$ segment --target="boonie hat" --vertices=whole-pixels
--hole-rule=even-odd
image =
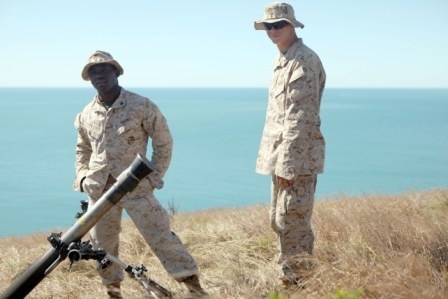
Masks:
[[[286,21],[293,25],[294,27],[298,27],[303,28],[304,24],[296,20],[293,7],[289,4],[284,2],[276,2],[266,6],[264,15],[264,19],[254,22],[254,26],[256,30],[265,30],[264,23],[273,23],[281,21]]]
[[[98,50],[90,56],[87,63],[84,67],[81,74],[83,79],[87,81],[91,80],[90,79],[90,75],[89,77],[88,71],[93,65],[105,63],[110,64],[117,68],[117,71],[118,69],[120,75],[123,75],[123,69],[118,62],[114,59],[110,53],[103,51]]]

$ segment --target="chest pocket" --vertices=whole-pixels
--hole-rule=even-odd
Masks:
[[[296,69],[292,72],[289,82],[289,84],[295,83],[294,82],[303,77],[304,77],[305,73],[302,66],[301,65],[300,67]]]
[[[284,71],[283,69],[279,69],[275,71],[273,79],[271,83],[271,96],[272,98],[276,98],[280,96],[280,95],[284,93],[286,85],[285,82],[285,78]]]
[[[299,86],[300,82],[304,80],[305,73],[302,66],[301,66],[293,71],[289,77],[287,69],[282,69],[278,70],[272,83],[271,87],[274,97],[278,96],[285,92],[293,93]]]
[[[129,134],[139,134],[136,132],[140,131],[141,127],[140,123],[137,121],[133,119],[128,118],[128,119],[123,120],[117,128],[116,131],[117,136],[119,136]]]
[[[270,91],[270,99],[272,99],[272,103],[271,104],[274,110],[275,109],[279,113],[283,114],[285,109],[285,100],[286,84],[285,79],[286,81],[285,74],[285,69],[283,68],[279,68],[274,71],[274,74],[271,82]]]
[[[105,115],[102,113],[98,111],[94,110],[95,111],[92,111],[84,117],[84,128],[91,142],[98,142],[102,137],[104,130],[104,125]]]
[[[306,86],[305,73],[302,66],[298,67],[300,68],[295,69],[291,75],[288,85],[289,97],[290,98],[292,102],[297,102],[307,93],[308,89]]]
[[[87,132],[89,137],[91,140],[92,141],[96,142],[102,138],[103,132],[103,127],[101,123],[100,123],[93,122],[89,124]]]

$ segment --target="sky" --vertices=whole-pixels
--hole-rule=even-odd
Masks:
[[[124,74],[119,80],[123,87],[268,87],[271,75],[273,61],[278,51],[263,31],[254,31],[253,22],[263,18],[264,7],[271,1],[239,0],[188,0],[155,1],[145,0],[83,0],[71,1],[49,0],[0,0],[0,87],[91,87],[90,83],[82,80],[80,73],[89,56],[96,50],[109,51],[124,68]],[[294,7],[297,19],[306,25],[304,29],[297,29],[298,36],[320,56],[327,74],[327,87],[340,88],[448,88],[448,0],[380,0],[372,1],[340,0],[302,1],[289,1]]]

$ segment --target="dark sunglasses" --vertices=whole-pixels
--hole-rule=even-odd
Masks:
[[[286,21],[278,21],[280,22],[270,23],[263,23],[264,26],[266,30],[276,29],[277,30],[281,29],[287,25],[288,25],[288,22]]]

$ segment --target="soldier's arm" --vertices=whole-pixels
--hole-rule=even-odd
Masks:
[[[72,188],[76,191],[81,190],[82,192],[82,181],[86,176],[90,159],[92,152],[90,141],[85,131],[82,126],[81,119],[81,114],[77,114],[74,125],[77,130],[76,157],[75,165],[76,171],[76,177]]]
[[[306,155],[309,148],[309,143],[311,136],[319,122],[319,105],[320,99],[316,92],[316,86],[317,82],[313,71],[306,70],[303,66],[299,66],[292,72],[287,89],[286,109],[283,134],[283,139],[275,172],[277,176],[290,180],[295,178],[298,174],[296,169],[302,169],[303,164],[308,162],[306,160]]]
[[[155,165],[157,170],[150,174],[148,177],[153,187],[159,189],[163,187],[163,178],[170,164],[172,156],[173,141],[172,136],[165,118],[157,106],[148,100],[147,105],[147,118],[145,119],[144,126],[152,140],[151,143],[153,151],[152,152],[151,162]]]

